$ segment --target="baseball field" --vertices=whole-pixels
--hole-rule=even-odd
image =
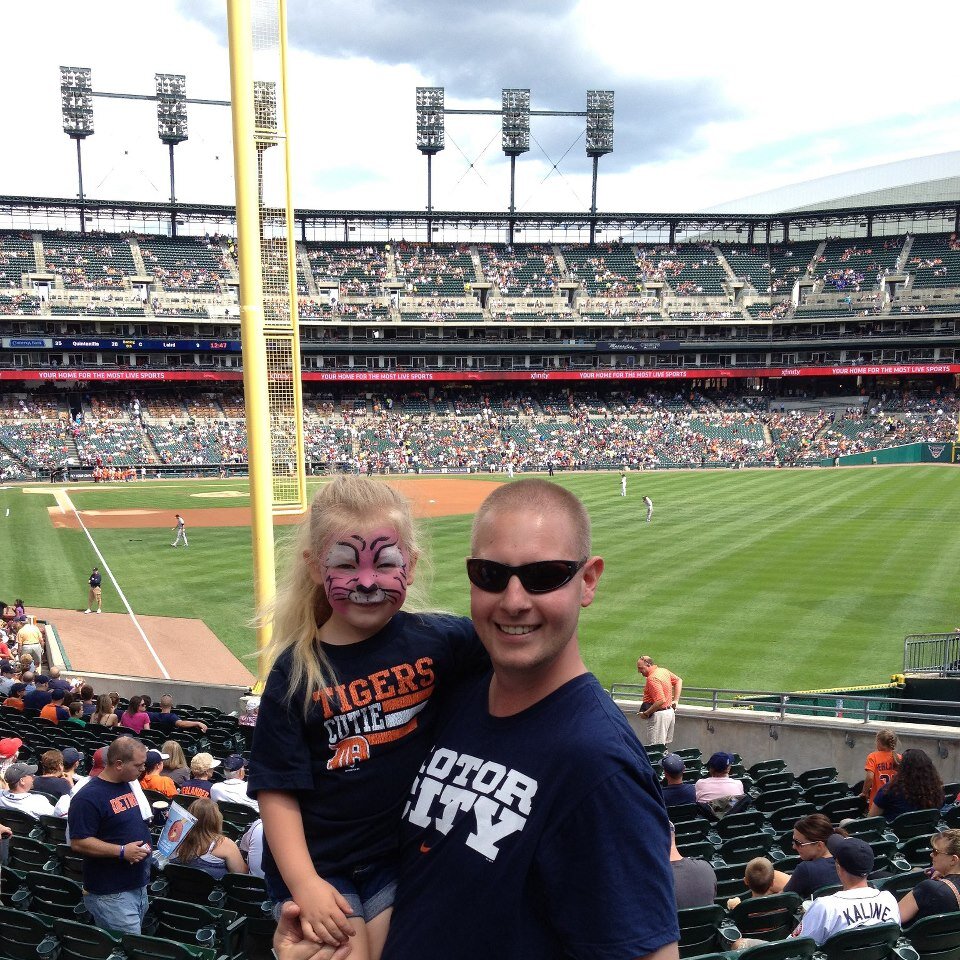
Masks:
[[[647,652],[695,685],[755,689],[793,689],[884,681],[900,669],[904,635],[946,631],[960,625],[960,541],[956,520],[960,510],[960,471],[947,466],[763,471],[719,471],[630,474],[623,498],[617,473],[557,476],[555,480],[583,497],[593,516],[595,549],[607,562],[597,600],[582,618],[581,641],[587,663],[604,684],[635,681],[635,657]],[[206,629],[240,659],[253,651],[252,569],[247,486],[244,480],[191,481],[181,480],[63,488],[46,485],[0,487],[0,600],[22,597],[28,606],[75,614],[86,606],[88,575],[96,563],[103,573],[103,607],[108,616],[81,620],[88,631],[107,632],[132,612],[149,625],[169,617]],[[431,604],[458,613],[468,613],[468,586],[464,570],[472,511],[499,477],[401,479],[424,521],[432,558]],[[190,679],[194,665],[188,652],[166,659],[169,675]],[[190,548],[171,548],[175,512],[186,517]],[[281,551],[291,527],[278,524],[274,533]],[[644,494],[654,501],[653,522],[645,523]]]

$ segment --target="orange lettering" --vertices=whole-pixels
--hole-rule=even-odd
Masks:
[[[401,696],[408,693],[416,692],[417,688],[412,681],[415,676],[414,669],[408,664],[405,663],[393,666],[392,671],[398,682],[397,695]]]
[[[349,688],[349,694],[354,706],[361,707],[370,703],[373,698],[369,689],[369,684],[367,680],[362,677],[350,683]]]
[[[414,666],[417,672],[427,685],[432,685],[435,681],[435,674],[431,668],[433,663],[432,658],[424,657],[417,660]]]
[[[370,681],[374,688],[376,700],[379,701],[383,700],[394,695],[394,688],[392,684],[387,682],[390,680],[390,670],[383,670],[370,675]]]

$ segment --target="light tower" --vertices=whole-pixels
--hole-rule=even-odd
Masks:
[[[163,74],[155,73],[158,135],[160,140],[168,146],[170,175],[170,205],[176,204],[174,146],[188,139],[188,128],[186,98],[186,83],[184,75]],[[172,236],[176,236],[176,212],[171,211],[171,228]]]
[[[60,66],[61,100],[64,132],[76,142],[78,173],[78,194],[80,202],[80,230],[85,233],[85,225],[83,204],[84,200],[82,172],[81,141],[94,133],[94,123],[92,101],[92,77],[90,68]]]
[[[417,149],[427,157],[427,192],[428,240],[432,240],[432,222],[430,216],[432,212],[432,157],[443,150],[445,145],[444,102],[445,93],[443,87],[416,87]]]
[[[504,88],[502,92],[501,107],[502,129],[502,150],[510,159],[510,194],[509,211],[511,218],[508,225],[508,242],[513,245],[515,224],[513,217],[515,210],[515,179],[516,157],[530,150],[530,89]]]
[[[590,233],[590,244],[594,244],[596,231],[596,202],[598,167],[599,157],[613,152],[614,122],[614,91],[606,90],[587,90],[586,154],[593,161]]]

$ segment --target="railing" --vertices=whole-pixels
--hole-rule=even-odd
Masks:
[[[684,684],[680,707],[681,713],[684,706],[696,706],[711,710],[728,709],[775,715],[780,721],[787,717],[824,717],[839,718],[858,723],[876,722],[881,723],[919,723],[960,725],[960,713],[957,702],[903,698],[898,695],[900,688],[895,686],[870,695],[853,695],[846,692],[806,692],[800,693],[691,687]],[[643,686],[638,684],[612,684],[610,694],[616,700],[629,704],[642,702]]]
[[[921,635],[906,636],[904,643],[903,673],[933,675],[941,677],[960,676],[960,627],[957,631],[947,634]]]

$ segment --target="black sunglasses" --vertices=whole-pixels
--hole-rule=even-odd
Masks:
[[[540,561],[518,566],[512,566],[489,560],[478,558],[468,558],[466,562],[468,577],[473,585],[486,592],[499,593],[505,591],[512,576],[516,576],[528,594],[543,594],[555,591],[570,582],[576,574],[587,563],[587,557],[579,561],[555,560]]]

